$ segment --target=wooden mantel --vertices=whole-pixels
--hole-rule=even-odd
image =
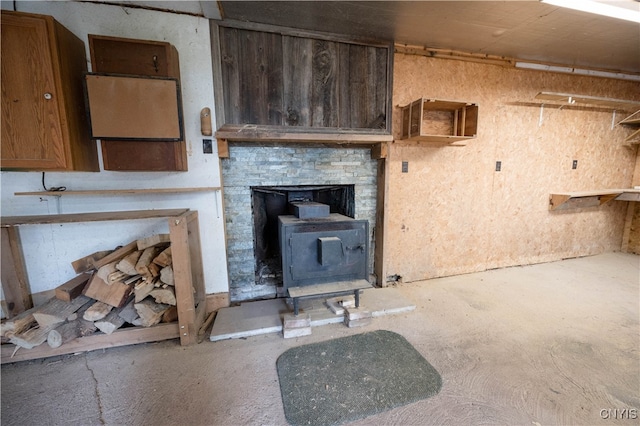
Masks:
[[[216,131],[215,136],[218,141],[219,156],[223,158],[228,156],[228,141],[259,143],[271,143],[276,142],[280,143],[319,144],[337,146],[347,146],[360,145],[370,146],[385,142],[393,142],[393,136],[384,130],[361,129],[325,128],[300,127],[286,126],[258,125],[244,124],[246,125],[225,124]]]

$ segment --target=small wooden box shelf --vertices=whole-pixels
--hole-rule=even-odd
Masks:
[[[478,113],[478,104],[454,101],[421,98],[401,108],[402,110],[402,131],[401,140],[407,140],[442,144],[465,145],[467,140],[475,138],[477,133]]]
[[[2,345],[1,362],[6,363],[86,351],[103,348],[169,339],[180,338],[181,345],[196,344],[198,331],[203,322],[206,308],[202,258],[201,251],[198,212],[185,209],[173,209],[171,210],[149,210],[33,216],[2,217],[1,221],[3,257],[2,284],[7,305],[25,307],[22,301],[29,298],[29,287],[22,254],[18,228],[24,225],[58,224],[65,223],[162,218],[167,218],[172,251],[178,315],[178,322],[158,325],[146,328],[134,327],[117,330],[112,335],[96,334],[75,339],[57,348],[51,348],[45,343],[32,349],[19,351],[12,357],[14,345]],[[6,259],[13,261],[14,268],[4,268]],[[15,309],[9,316],[19,313],[20,309]]]

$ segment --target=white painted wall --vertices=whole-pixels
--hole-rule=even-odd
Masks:
[[[20,1],[15,4],[18,11],[51,15],[85,42],[87,62],[90,71],[88,34],[92,34],[169,42],[177,48],[179,54],[185,131],[188,154],[188,172],[121,172],[101,171],[97,173],[74,172],[58,173],[46,173],[46,187],[65,186],[70,190],[199,187],[220,187],[219,161],[214,147],[214,154],[203,154],[200,127],[200,110],[208,106],[215,115],[209,25],[208,19],[178,14],[90,3],[47,1],[42,2]],[[41,172],[1,172],[1,216],[177,208],[188,208],[199,212],[205,283],[207,294],[228,291],[228,281],[224,232],[224,222],[221,195],[220,191],[185,194],[103,197],[91,196],[68,196],[60,197],[14,196],[15,192],[42,191]],[[167,220],[155,220],[24,226],[20,229],[30,285],[33,293],[50,290],[75,276],[70,262],[95,251],[111,249],[139,238],[161,232],[168,232]],[[14,3],[2,1],[2,9],[12,9]]]

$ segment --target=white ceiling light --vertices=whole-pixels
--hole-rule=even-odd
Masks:
[[[542,2],[557,6],[601,15],[633,22],[640,23],[640,3],[633,0],[622,2],[620,0],[616,1],[610,1],[606,2],[589,0],[541,0]],[[619,7],[624,2],[625,6]]]

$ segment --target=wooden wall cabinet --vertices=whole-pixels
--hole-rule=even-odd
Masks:
[[[90,34],[88,37],[91,56],[92,71],[96,73],[118,74],[151,77],[165,77],[174,78],[180,81],[179,59],[177,49],[169,43],[164,42],[103,36]],[[185,140],[177,141],[148,140],[142,141],[118,140],[101,140],[104,170],[127,171],[188,171]],[[139,123],[141,127],[148,123]]]
[[[478,113],[478,105],[471,103],[452,101],[420,98],[402,108],[402,130],[401,139],[442,144],[465,145],[467,140],[475,138],[477,133]]]
[[[2,56],[1,66],[2,106],[2,139],[0,164],[3,170],[46,171],[99,171],[96,142],[90,140],[84,105],[83,84],[83,74],[87,71],[85,47],[83,42],[50,16],[7,11],[1,11],[1,34]]]

